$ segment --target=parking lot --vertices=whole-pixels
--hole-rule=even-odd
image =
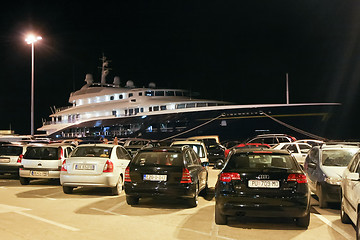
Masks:
[[[10,176],[0,176],[0,231],[1,239],[89,239],[337,239],[355,239],[355,231],[352,225],[345,225],[340,222],[338,205],[333,205],[326,209],[319,209],[316,197],[312,198],[311,220],[308,230],[299,229],[291,219],[251,218],[230,219],[227,226],[217,226],[214,221],[214,187],[218,170],[210,169],[209,181],[210,193],[206,198],[200,197],[198,207],[190,208],[181,200],[164,200],[141,199],[139,205],[133,207],[126,204],[124,192],[119,196],[112,196],[108,189],[76,189],[73,194],[69,195],[64,194],[59,183],[40,180],[31,182],[29,186],[21,186],[18,179]]]

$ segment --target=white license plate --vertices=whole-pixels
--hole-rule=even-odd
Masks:
[[[0,163],[9,163],[10,161],[10,159],[8,158],[0,158]]]
[[[95,168],[96,167],[92,164],[76,164],[75,167],[76,170],[94,170]]]
[[[34,176],[44,176],[44,177],[48,176],[48,172],[46,171],[31,171],[31,175]]]
[[[248,182],[248,186],[251,188],[279,188],[280,186],[279,181],[275,180],[249,180]]]
[[[167,179],[167,175],[156,175],[148,174],[144,174],[143,176],[143,180],[154,181],[166,181]]]

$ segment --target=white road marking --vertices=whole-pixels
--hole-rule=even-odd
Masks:
[[[69,226],[59,223],[53,221],[40,217],[30,214],[19,211],[16,211],[15,213],[35,219],[46,223],[51,224],[55,226],[59,227],[72,231],[79,231],[79,229]]]
[[[319,214],[315,214],[313,215],[319,218],[319,219],[332,228],[337,232],[347,239],[349,240],[353,240],[354,238],[354,237],[350,235],[346,232],[344,231],[340,228],[335,225],[329,220],[323,216]]]

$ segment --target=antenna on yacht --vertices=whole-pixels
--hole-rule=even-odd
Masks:
[[[288,73],[286,73],[286,104],[289,104],[289,90],[288,77]]]
[[[99,59],[102,60],[102,65],[101,70],[102,68],[101,77],[101,84],[106,84],[106,77],[111,69],[111,68],[108,67],[109,62],[110,62],[112,61],[108,60],[107,59],[104,55],[103,53],[103,57]]]

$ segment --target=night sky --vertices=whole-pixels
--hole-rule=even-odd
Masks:
[[[360,1],[350,1],[315,0],[257,1],[224,0],[220,1],[121,1],[113,4],[107,1],[90,2],[76,1],[60,1],[53,3],[30,1],[1,8],[0,20],[1,86],[0,102],[1,106],[0,129],[11,129],[20,134],[30,134],[31,54],[31,46],[26,44],[25,35],[30,31],[42,36],[43,40],[35,45],[35,129],[41,126],[41,118],[48,118],[51,113],[50,106],[60,107],[69,105],[68,100],[70,93],[84,86],[85,74],[92,73],[96,82],[100,80],[100,59],[103,53],[110,61],[111,72],[106,79],[111,84],[114,76],[120,76],[122,86],[129,80],[133,80],[137,87],[147,86],[151,82],[155,82],[157,86],[186,89],[200,93],[203,98],[231,101],[240,104],[265,103],[286,103],[285,86],[286,73],[289,73],[290,102],[338,102],[343,103],[341,113],[337,117],[333,134],[343,138],[360,138],[357,118],[359,114],[360,66]]]

